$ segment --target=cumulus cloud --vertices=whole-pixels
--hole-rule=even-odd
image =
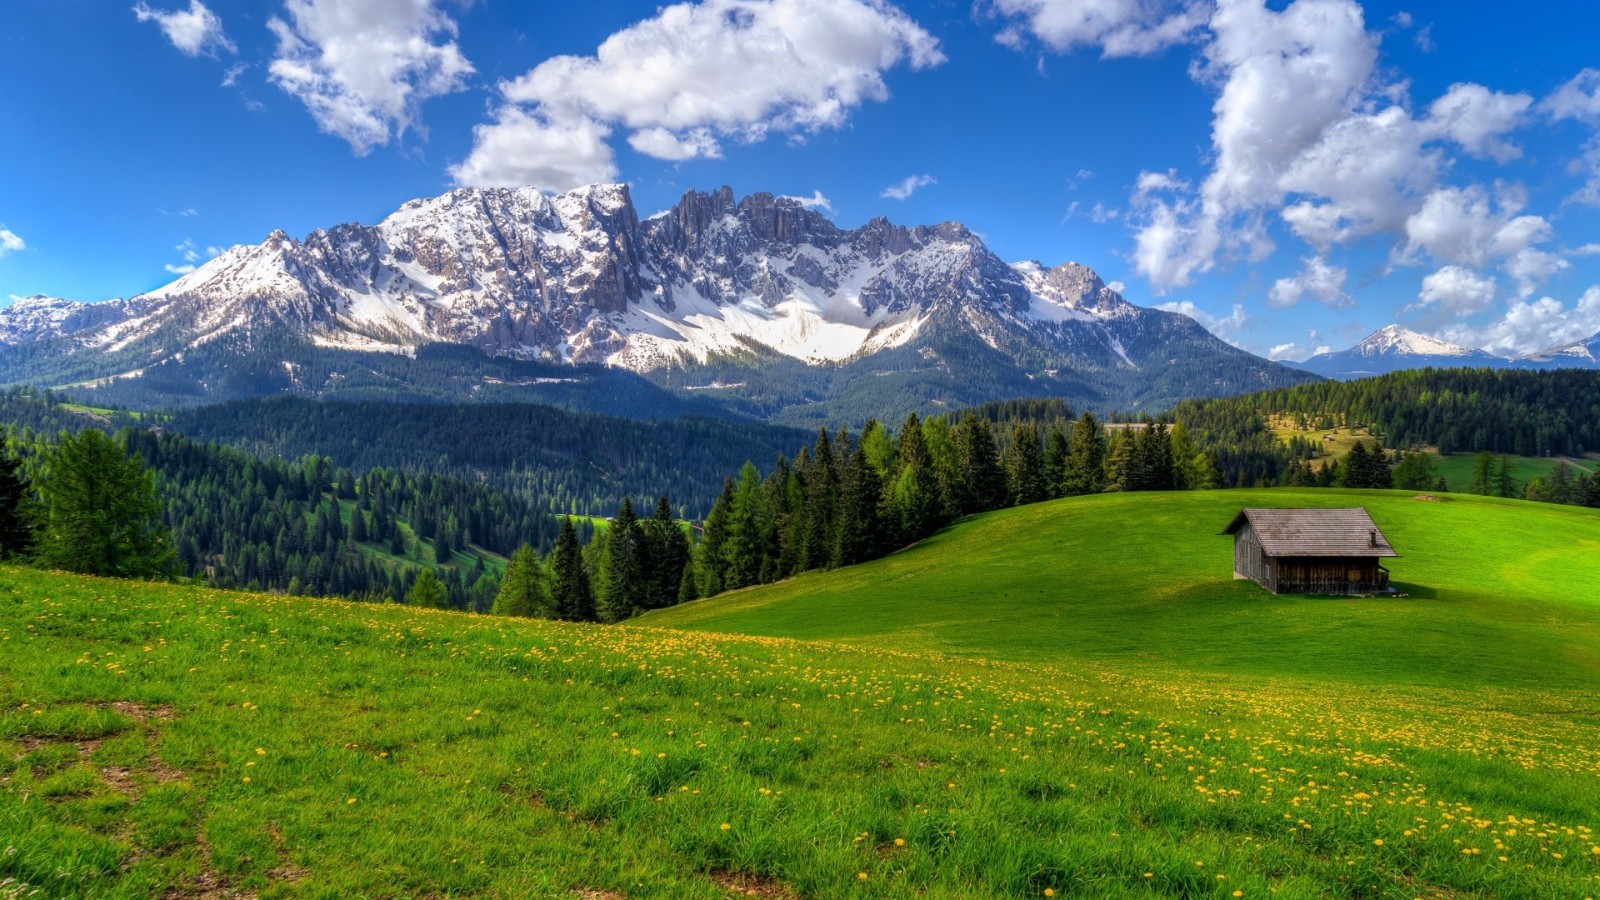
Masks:
[[[1433,310],[1450,315],[1463,317],[1489,309],[1493,304],[1497,288],[1496,279],[1460,266],[1450,265],[1442,268],[1424,277],[1416,304],[1407,307],[1404,311],[1421,310]]]
[[[1503,136],[1521,126],[1534,99],[1526,94],[1505,94],[1492,91],[1480,85],[1457,83],[1429,107],[1429,122],[1436,130],[1457,143],[1469,154],[1507,162],[1520,156],[1521,150],[1505,140]]]
[[[1345,293],[1344,288],[1348,273],[1343,267],[1331,265],[1321,255],[1302,259],[1303,269],[1295,276],[1277,279],[1269,293],[1269,301],[1273,306],[1286,307],[1297,305],[1303,298],[1311,298],[1332,307],[1339,308],[1353,306],[1353,300]]]
[[[887,187],[880,192],[880,197],[889,199],[902,200],[908,199],[914,192],[922,187],[936,183],[936,179],[932,175],[922,174],[909,176],[901,181]]]
[[[26,249],[25,241],[11,230],[0,226],[0,258],[8,254]]]
[[[1586,68],[1540,103],[1542,110],[1554,120],[1575,120],[1600,128],[1600,70]],[[1582,155],[1572,162],[1571,171],[1586,176],[1585,184],[1570,198],[1572,202],[1600,206],[1600,132],[1585,145]]]
[[[1223,317],[1213,316],[1189,300],[1157,304],[1156,308],[1164,311],[1181,314],[1193,319],[1215,335],[1232,343],[1231,338],[1244,328],[1249,318],[1241,304],[1234,304],[1229,314]]]
[[[132,9],[139,22],[155,22],[173,46],[186,55],[196,57],[202,54],[215,57],[218,50],[236,54],[237,48],[226,35],[220,18],[199,0],[191,0],[187,10],[164,11],[153,8],[143,2],[137,3]]]
[[[1555,120],[1572,119],[1594,124],[1600,124],[1600,69],[1587,68],[1565,83],[1542,102],[1540,107]]]
[[[883,73],[902,64],[921,70],[944,62],[937,40],[897,8],[882,0],[706,0],[663,7],[656,15],[609,36],[592,56],[556,56],[499,87],[502,101],[494,122],[475,128],[475,145],[468,159],[450,171],[459,184],[532,183],[547,189],[570,188],[597,172],[616,170],[610,150],[597,147],[616,129],[638,153],[672,161],[720,156],[725,140],[755,142],[772,133],[806,134],[842,125],[854,107],[889,96]],[[567,149],[582,147],[583,164],[560,164]],[[509,145],[538,161],[532,165],[504,152]],[[517,182],[533,173],[544,173],[545,181]]]
[[[463,89],[474,69],[454,41],[456,22],[439,9],[439,0],[286,0],[287,20],[274,17],[267,24],[278,41],[276,56],[268,67],[270,80],[306,105],[320,129],[346,141],[357,155],[364,155],[415,125],[422,101]]]
[[[1423,250],[1436,261],[1479,269],[1497,261],[1518,283],[1520,297],[1529,297],[1546,279],[1570,265],[1563,257],[1536,247],[1554,238],[1553,228],[1544,217],[1520,214],[1524,201],[1519,192],[1503,192],[1496,198],[1478,186],[1464,188],[1446,187],[1432,191],[1405,224],[1407,242],[1399,258],[1403,262],[1415,262]]]
[[[593,183],[614,181],[618,174],[613,152],[606,141],[612,130],[607,126],[587,118],[570,123],[554,123],[538,113],[530,113],[516,107],[501,108],[495,123],[476,126],[474,130],[474,148],[467,160],[451,169],[451,175],[458,184],[482,187],[511,187],[532,185],[551,190],[562,190]]]
[[[810,197],[789,195],[782,198],[794,201],[808,209],[820,209],[832,212],[831,201],[818,189]]]
[[[1461,324],[1446,330],[1442,336],[1449,340],[1508,356],[1522,356],[1589,338],[1600,332],[1600,285],[1590,287],[1571,307],[1548,295],[1536,301],[1517,300],[1512,302],[1503,317],[1485,326]]]
[[[1194,187],[1174,174],[1144,173],[1134,191],[1135,265],[1160,290],[1186,285],[1225,259],[1259,260],[1274,249],[1267,225],[1273,215],[1321,256],[1333,247],[1373,235],[1398,235],[1450,163],[1449,148],[1505,163],[1521,153],[1508,136],[1526,121],[1534,100],[1526,94],[1504,94],[1476,84],[1455,84],[1418,116],[1407,106],[1407,86],[1378,69],[1379,32],[1369,31],[1356,0],[1298,0],[1276,11],[1261,0],[1219,0],[1206,26],[1207,39],[1192,70],[1201,83],[1215,87],[1210,172]]]
[[[1027,33],[1055,51],[1064,52],[1081,47],[1098,47],[1105,57],[1150,55],[1172,45],[1194,40],[1210,14],[1210,3],[1197,0],[1177,3],[1172,0],[994,0],[993,9],[1004,18],[1015,19],[997,37],[1006,46],[1020,47]]]

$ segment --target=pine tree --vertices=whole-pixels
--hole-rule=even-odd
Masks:
[[[1107,464],[1108,488],[1115,491],[1143,491],[1146,480],[1145,459],[1137,439],[1129,428],[1119,428],[1111,442]]]
[[[894,483],[890,486],[891,502],[897,516],[899,528],[899,543],[906,544],[919,540],[933,533],[941,523],[937,517],[940,505],[935,479],[923,440],[922,430],[917,416],[912,412],[901,428],[896,447],[896,454],[900,469]]]
[[[20,462],[8,456],[0,456],[0,560],[25,554],[32,541],[27,483],[20,471]]]
[[[970,412],[952,433],[956,448],[958,471],[955,515],[965,515],[999,508],[1006,503],[1006,477],[1000,462],[993,434],[988,421]]]
[[[50,455],[39,488],[44,512],[43,529],[36,546],[36,556],[44,566],[98,575],[153,578],[169,575],[176,558],[160,518],[162,505],[156,491],[154,473],[146,469],[141,458],[127,454],[125,445],[92,428],[63,440]]]
[[[1362,488],[1367,487],[1366,481],[1369,470],[1369,455],[1363,441],[1357,441],[1346,457],[1343,486],[1351,488]]]
[[[881,545],[881,527],[879,517],[879,503],[882,492],[882,485],[875,468],[869,460],[863,447],[858,444],[846,462],[841,474],[838,528],[830,566],[835,567],[854,564],[877,557]]]
[[[1069,440],[1069,452],[1063,479],[1063,493],[1067,496],[1101,493],[1106,487],[1105,459],[1107,450],[1105,434],[1098,421],[1092,414],[1085,412],[1075,424]]]
[[[800,550],[800,564],[804,570],[822,569],[828,566],[832,558],[836,535],[836,518],[839,489],[838,469],[830,438],[824,428],[819,433],[804,480],[804,509],[805,529]]]
[[[589,577],[571,517],[564,517],[551,559],[551,595],[557,617],[572,621],[594,621],[596,617],[595,602]]]
[[[645,604],[646,609],[662,608],[678,602],[685,570],[689,565],[690,548],[687,536],[674,517],[668,497],[662,496],[658,498],[653,517],[644,524],[649,559],[651,564],[650,585]]]
[[[1511,498],[1518,495],[1516,483],[1511,473],[1510,459],[1503,454],[1499,459],[1498,471],[1496,476],[1495,495],[1504,498]]]
[[[407,603],[414,606],[426,608],[445,608],[447,604],[447,592],[445,586],[437,577],[431,568],[422,568],[407,594]]]
[[[1495,492],[1494,463],[1494,457],[1486,450],[1475,455],[1473,473],[1468,488],[1468,493],[1483,495],[1489,495]]]
[[[705,520],[702,537],[698,551],[699,595],[703,597],[715,596],[725,590],[725,576],[726,564],[723,554],[727,542],[734,495],[733,480],[726,478],[722,491]]]
[[[618,513],[609,523],[603,588],[596,602],[596,611],[599,621],[613,623],[628,618],[643,608],[648,579],[646,553],[644,537],[630,498],[624,497]]]
[[[553,611],[551,595],[541,564],[531,545],[524,542],[513,555],[502,577],[498,592],[494,596],[492,610],[495,614],[526,617],[549,617]]]
[[[1048,496],[1053,499],[1065,496],[1064,480],[1067,462],[1070,452],[1068,437],[1060,428],[1051,427],[1046,435],[1044,469],[1046,475]]]
[[[759,474],[754,465],[747,461],[742,467],[735,487],[728,520],[727,536],[722,555],[726,561],[724,587],[730,590],[748,586],[758,583],[764,546],[764,518],[761,500],[761,482]]]
[[[1022,423],[1013,430],[1011,442],[1005,454],[1005,467],[1009,503],[1014,506],[1034,503],[1045,499],[1047,494],[1043,455],[1037,426],[1032,423]]]

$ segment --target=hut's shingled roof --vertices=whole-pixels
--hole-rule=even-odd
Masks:
[[[1247,508],[1242,510],[1222,533],[1232,535],[1247,521],[1251,524],[1266,555],[1270,557],[1395,557],[1399,556],[1365,509],[1357,507],[1324,509],[1308,508]]]

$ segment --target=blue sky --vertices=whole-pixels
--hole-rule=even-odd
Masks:
[[[1527,352],[1600,332],[1600,81],[1589,6],[1230,0],[706,0],[696,3],[529,4],[498,0],[12,0],[0,53],[0,300],[39,293],[88,301],[152,290],[224,246],[351,221],[375,222],[406,200],[463,185],[530,183],[555,190],[594,180],[628,181],[642,215],[669,206],[688,188],[732,187],[819,199],[835,222],[851,227],[879,214],[905,224],[963,221],[1005,258],[1089,264],[1136,302],[1188,311],[1229,340],[1259,353],[1298,358],[1321,346],[1343,347],[1390,321],[1507,354]]]

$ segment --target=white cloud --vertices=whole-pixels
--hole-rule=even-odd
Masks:
[[[1570,255],[1577,256],[1585,256],[1600,255],[1600,243],[1589,243],[1573,250],[1569,251]]]
[[[214,57],[219,49],[236,54],[237,48],[226,35],[220,18],[199,0],[191,0],[187,10],[163,11],[151,8],[144,2],[137,3],[132,9],[139,22],[155,22],[175,48],[188,56],[195,57],[203,54]]]
[[[1409,110],[1408,84],[1378,68],[1379,31],[1368,31],[1361,6],[1354,0],[1296,0],[1275,11],[1263,0],[1218,0],[1200,57],[1191,70],[1200,83],[1215,86],[1210,173],[1193,188],[1174,173],[1143,173],[1133,193],[1136,267],[1159,291],[1188,284],[1223,260],[1263,258],[1275,249],[1266,224],[1273,214],[1317,253],[1373,235],[1399,236],[1452,161],[1448,148],[1505,163],[1521,154],[1507,137],[1526,121],[1534,100],[1529,95],[1499,93],[1477,84],[1455,83],[1419,117]]]
[[[238,79],[244,72],[248,70],[249,66],[244,63],[238,63],[231,66],[225,71],[223,79],[219,85],[223,87],[232,87],[236,86]]]
[[[1150,55],[1175,44],[1191,41],[1210,15],[1210,4],[1199,0],[1180,2],[1173,0],[994,0],[994,8],[1000,15],[1023,20],[1007,26],[998,37],[1001,43],[1014,47],[1022,46],[1022,33],[1027,32],[1057,52],[1065,52],[1081,47],[1099,47],[1104,57]]]
[[[1321,255],[1302,259],[1303,269],[1293,277],[1277,279],[1269,293],[1269,301],[1273,306],[1282,307],[1294,306],[1307,297],[1336,308],[1353,306],[1353,301],[1343,290],[1349,273],[1343,267],[1331,265]]]
[[[614,181],[618,174],[613,153],[606,141],[611,128],[586,118],[567,125],[559,125],[516,107],[501,108],[497,122],[475,126],[474,148],[467,160],[449,171],[457,184],[484,187],[510,187],[533,185],[549,190],[565,190],[588,184]]]
[[[1407,307],[1405,311],[1431,309],[1447,314],[1462,317],[1489,309],[1493,304],[1497,288],[1496,279],[1460,266],[1448,265],[1424,277],[1418,297],[1418,304]]]
[[[887,187],[880,192],[880,197],[889,199],[902,200],[908,199],[919,188],[936,183],[936,179],[932,175],[922,174],[909,176],[901,181]]]
[[[357,155],[364,155],[415,124],[422,101],[463,89],[474,70],[455,42],[456,22],[438,8],[439,0],[286,0],[287,20],[274,17],[267,24],[278,40],[276,57],[268,67],[270,80],[305,104],[321,130],[347,141]]]
[[[467,160],[451,170],[461,184],[506,184],[541,170],[559,178],[531,183],[549,189],[572,187],[571,170],[590,173],[614,167],[609,150],[595,147],[615,130],[624,132],[631,147],[641,154],[674,161],[719,156],[725,140],[755,142],[776,131],[800,136],[843,124],[854,107],[889,96],[883,73],[902,64],[921,70],[944,62],[937,40],[899,9],[881,0],[706,0],[663,7],[656,15],[609,36],[591,56],[556,56],[500,87],[503,103],[493,123],[475,128],[475,147]],[[541,161],[532,167],[500,152],[510,143]],[[560,166],[564,147],[583,147],[583,164]],[[497,134],[502,128],[516,132],[509,140]]]
[[[794,201],[808,209],[820,209],[832,212],[831,201],[819,190],[815,190],[811,197],[787,195],[781,198]]]
[[[0,258],[10,253],[26,249],[25,241],[14,232],[4,227],[0,227]]]
[[[1116,293],[1121,294],[1126,293],[1127,287],[1125,283],[1119,280],[1113,280],[1106,285],[1110,290]]]
[[[1448,340],[1482,348],[1501,355],[1519,356],[1586,339],[1600,332],[1600,284],[1588,289],[1571,308],[1550,296],[1531,302],[1521,300],[1513,301],[1502,318],[1485,326],[1479,327],[1463,324],[1446,330],[1442,336]]]
[[[1231,342],[1230,338],[1241,330],[1250,319],[1241,304],[1234,304],[1229,315],[1221,317],[1211,315],[1191,301],[1184,301],[1158,303],[1156,308],[1164,311],[1181,314],[1193,319],[1215,335]]]
[[[191,238],[186,238],[173,248],[179,254],[182,262],[165,264],[164,268],[167,272],[177,275],[185,275],[195,271],[201,258],[201,253],[199,248]],[[207,252],[212,257],[216,256],[216,248],[208,247]]]
[[[1506,94],[1492,91],[1478,84],[1459,83],[1451,86],[1447,93],[1434,101],[1429,110],[1429,123],[1472,155],[1491,158],[1503,163],[1521,156],[1520,149],[1505,141],[1503,136],[1521,126],[1534,99],[1526,94]]]
[[[193,263],[181,264],[169,264],[164,265],[164,269],[168,272],[177,275],[185,275],[191,273],[196,270],[197,266]]]
[[[1541,109],[1555,121],[1570,119],[1600,127],[1600,69],[1585,69],[1540,103]],[[1573,173],[1587,176],[1585,184],[1570,198],[1571,202],[1600,206],[1600,132],[1584,145],[1583,154],[1574,160],[1569,168]]]
[[[1302,362],[1313,356],[1331,352],[1331,346],[1324,344],[1312,346],[1303,345],[1296,342],[1287,342],[1272,346],[1267,353],[1267,358],[1276,361],[1289,361]]]
[[[185,261],[191,263],[198,261],[199,257],[199,251],[192,239],[186,238],[186,239],[174,248],[174,249],[180,253]]]
[[[1600,69],[1586,68],[1542,101],[1540,105],[1542,110],[1555,120],[1570,119],[1600,125]]]
[[[1434,190],[1405,224],[1408,241],[1398,261],[1415,263],[1422,250],[1437,261],[1480,269],[1496,261],[1518,282],[1520,297],[1527,298],[1549,277],[1570,266],[1565,258],[1535,247],[1552,239],[1553,230],[1549,222],[1541,216],[1519,215],[1525,199],[1516,191],[1504,191],[1493,199],[1484,189],[1474,186],[1465,188],[1447,187]]]

